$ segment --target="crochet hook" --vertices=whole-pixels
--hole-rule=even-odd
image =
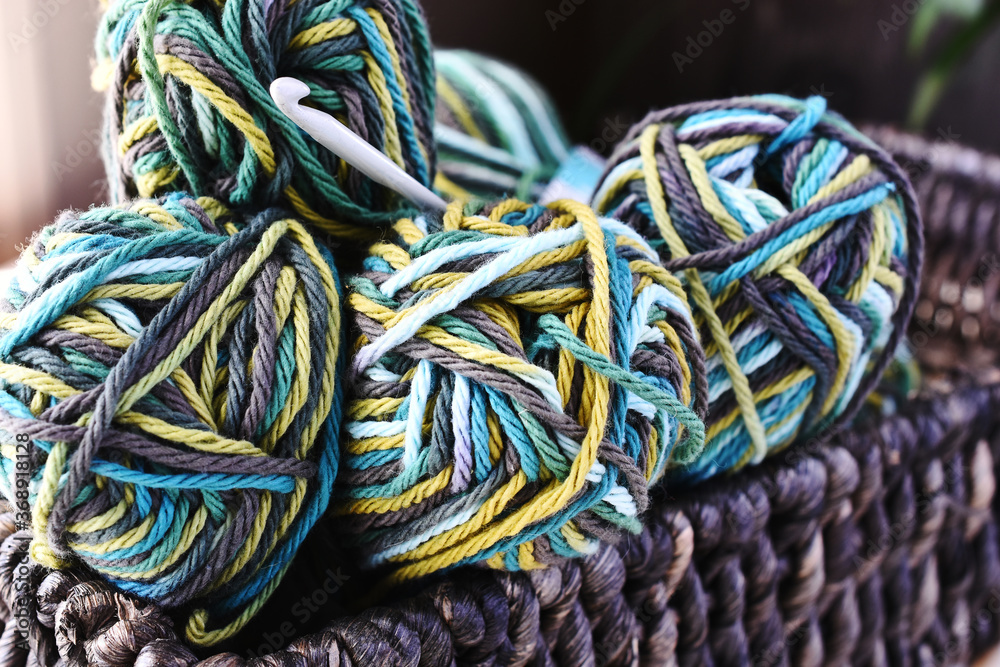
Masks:
[[[298,102],[311,93],[308,85],[296,78],[282,77],[273,81],[270,87],[270,93],[279,109],[297,125],[319,143],[376,182],[393,190],[423,209],[443,212],[446,208],[446,202],[407,173],[388,157],[369,144],[334,117],[319,110],[303,106]]]

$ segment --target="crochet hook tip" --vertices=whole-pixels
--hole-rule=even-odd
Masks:
[[[300,100],[310,95],[310,89],[307,84],[297,79],[289,77],[280,77],[271,82],[270,89],[270,93],[279,109],[287,116],[291,117],[291,113],[298,104]]]
[[[298,103],[310,94],[310,87],[300,80],[288,77],[281,77],[271,82],[270,93],[280,111],[319,143],[373,180],[394,191],[423,209],[443,212],[447,206],[446,202],[407,173],[387,156],[376,149],[332,116],[315,109],[303,106]]]

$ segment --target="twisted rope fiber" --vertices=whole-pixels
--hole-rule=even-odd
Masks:
[[[0,307],[0,424],[7,443],[29,438],[33,540],[30,552],[34,561],[58,569],[80,561],[122,590],[188,611],[187,638],[195,644],[212,644],[232,636],[260,609],[285,573],[298,546],[326,508],[337,469],[341,395],[335,372],[342,356],[338,278],[329,252],[316,244],[300,222],[273,208],[243,224],[216,201],[171,194],[163,200],[138,200],[127,205],[67,214],[38,234],[21,258],[20,269]],[[11,499],[21,462],[13,445],[3,445],[1,493]]]
[[[595,198],[595,209],[624,221],[654,240],[667,269],[682,277],[705,348],[710,389],[706,453],[675,476],[695,481],[754,462],[796,440],[842,424],[856,412],[895,353],[914,305],[923,252],[921,222],[912,188],[902,170],[885,152],[836,115],[826,112],[822,97],[799,101],[775,95],[686,105],[651,114],[629,132],[610,161]]]
[[[831,445],[792,450],[751,471],[686,491],[684,501],[668,501],[647,520],[644,534],[582,560],[570,560],[532,574],[530,587],[524,575],[495,573],[491,584],[463,569],[418,596],[339,622],[264,659],[247,660],[231,653],[212,657],[210,665],[370,664],[375,650],[383,663],[403,665],[496,661],[500,664],[591,664],[595,655],[606,664],[632,664],[634,647],[651,663],[736,665],[741,655],[761,664],[924,664],[965,663],[996,642],[998,616],[980,612],[994,608],[1000,570],[997,548],[995,476],[1000,444],[996,436],[1000,388],[963,385],[961,372],[956,386],[904,407],[905,414],[839,435]],[[57,644],[86,653],[91,663],[155,665],[193,665],[198,659],[170,634],[146,644],[159,621],[138,619],[128,594],[115,592],[120,617],[91,612],[101,598],[79,585],[74,571],[54,571],[39,585],[37,623],[32,625],[30,658],[18,649],[10,609],[26,594],[15,590],[15,564],[25,559],[24,544],[7,539],[0,551],[0,619],[6,623],[0,643],[10,664],[55,664]],[[931,245],[930,284],[938,284],[952,267],[943,243]],[[994,217],[969,248],[975,258],[996,249]],[[952,185],[946,173],[920,192],[925,201],[945,201]],[[967,230],[954,222],[943,239],[966,239]],[[70,600],[68,622],[54,627],[59,607]],[[10,515],[0,517],[0,538],[14,531]]]
[[[690,465],[702,451],[706,384],[702,358],[680,283],[660,267],[655,254],[637,234],[615,220],[598,218],[587,206],[566,200],[546,207],[510,200],[480,209],[454,202],[443,218],[402,219],[394,226],[398,238],[373,245],[361,275],[351,279],[347,310],[360,335],[355,346],[336,524],[350,534],[365,567],[386,566],[397,581],[476,561],[511,570],[537,568],[558,558],[594,552],[601,539],[612,539],[618,530],[641,531],[640,515],[648,505],[647,488],[675,466]]]
[[[528,573],[487,572],[464,568],[408,597],[354,616],[331,621],[325,630],[299,639],[271,655],[249,659],[237,653],[220,653],[200,664],[213,667],[262,667],[272,665],[429,665],[480,664],[632,665],[641,663],[693,665],[964,664],[996,642],[1000,571],[995,512],[1000,386],[964,386],[951,395],[933,394],[906,407],[908,413],[847,432],[813,451],[795,450],[735,477],[713,481],[653,509],[641,534],[600,548],[594,554]],[[27,653],[12,647],[7,664],[54,664],[59,657],[74,665],[81,655],[93,664],[190,666],[199,663],[157,608],[75,571],[43,572],[31,574],[34,623]],[[17,566],[27,560],[26,543],[17,539],[10,514],[0,517],[0,617],[6,624],[0,645],[13,647],[18,635],[11,621]]]
[[[432,128],[434,113],[434,70],[426,24],[419,4],[412,0],[118,0],[110,4],[101,21],[96,40],[97,64],[93,85],[107,90],[104,157],[114,202],[121,202],[133,196],[154,197],[176,190],[214,197],[231,206],[248,206],[256,210],[281,203],[304,219],[339,236],[363,235],[363,226],[394,222],[409,205],[353,169],[304,134],[279,111],[267,88],[277,76],[297,77],[311,86],[310,104],[333,115],[426,186],[433,183],[435,156]]]
[[[524,72],[508,64],[473,52],[457,50],[437,50],[434,55],[437,72],[437,96],[435,136],[439,153],[438,172],[435,183],[439,190],[453,197],[499,198],[512,195],[527,200],[537,200],[543,188],[570,155],[570,148],[566,133],[549,97],[537,82]]]
[[[998,261],[1000,254],[1000,229],[996,221],[996,212],[1000,203],[1000,157],[942,140],[931,141],[884,127],[872,127],[865,130],[908,171],[921,201],[927,244],[935,249],[939,270],[925,273],[911,331],[911,342],[921,347],[922,361],[929,368],[951,369],[957,356],[962,359],[964,366],[989,374],[996,368],[1000,343],[1000,313],[993,307],[1000,284]]]

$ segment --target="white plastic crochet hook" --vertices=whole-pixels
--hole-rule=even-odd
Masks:
[[[424,210],[445,211],[447,203],[408,174],[388,157],[369,144],[332,116],[318,110],[300,105],[299,101],[310,94],[309,86],[296,78],[282,77],[273,81],[270,87],[270,93],[279,109],[302,129],[322,145],[373,180],[398,193]]]

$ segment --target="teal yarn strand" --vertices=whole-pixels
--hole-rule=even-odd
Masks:
[[[595,209],[624,221],[652,240],[665,266],[684,282],[705,347],[709,384],[708,442],[704,456],[673,473],[675,479],[694,481],[761,461],[767,454],[807,438],[828,436],[857,412],[895,354],[914,306],[923,252],[922,228],[913,190],[904,172],[887,153],[827,108],[819,96],[804,101],[780,96],[762,96],[691,104],[655,112],[630,130],[611,158],[594,200]]]
[[[338,471],[342,351],[340,282],[330,253],[315,242],[300,221],[276,208],[244,220],[215,201],[179,195],[65,214],[35,237],[22,256],[16,276],[0,306],[0,433],[18,449],[3,449],[1,491],[10,501],[22,478],[29,478],[33,560],[49,567],[87,566],[121,589],[187,614],[187,639],[198,645],[214,644],[235,634],[262,606],[285,573],[301,543],[326,510]]]
[[[341,237],[364,237],[366,226],[389,223],[409,211],[407,202],[359,173],[303,133],[277,109],[267,89],[275,78],[286,75],[304,80],[311,89],[309,104],[336,117],[424,185],[433,184],[436,156],[433,134],[435,73],[426,22],[416,0],[189,0],[118,0],[111,3],[102,18],[96,39],[97,65],[93,83],[107,91],[104,156],[114,202],[136,197],[156,197],[176,190],[218,199],[229,206],[257,210],[279,204],[316,226]]]
[[[483,207],[453,203],[442,218],[429,216],[398,221],[394,235],[371,248],[362,273],[350,279],[347,313],[359,334],[351,363],[343,459],[334,514],[365,567],[389,570],[391,580],[400,581],[479,561],[501,569],[534,569],[563,558],[592,553],[601,541],[614,541],[622,531],[639,531],[652,487],[671,470],[697,459],[703,449],[706,384],[702,353],[680,282],[660,267],[654,251],[631,229],[576,202],[562,201],[547,207],[510,200]]]
[[[435,53],[438,75],[436,139],[439,155],[439,189],[449,194],[491,198],[510,196],[531,200],[538,198],[559,167],[570,157],[571,149],[565,130],[546,92],[530,76],[510,65],[483,55],[463,50],[439,50]]]

